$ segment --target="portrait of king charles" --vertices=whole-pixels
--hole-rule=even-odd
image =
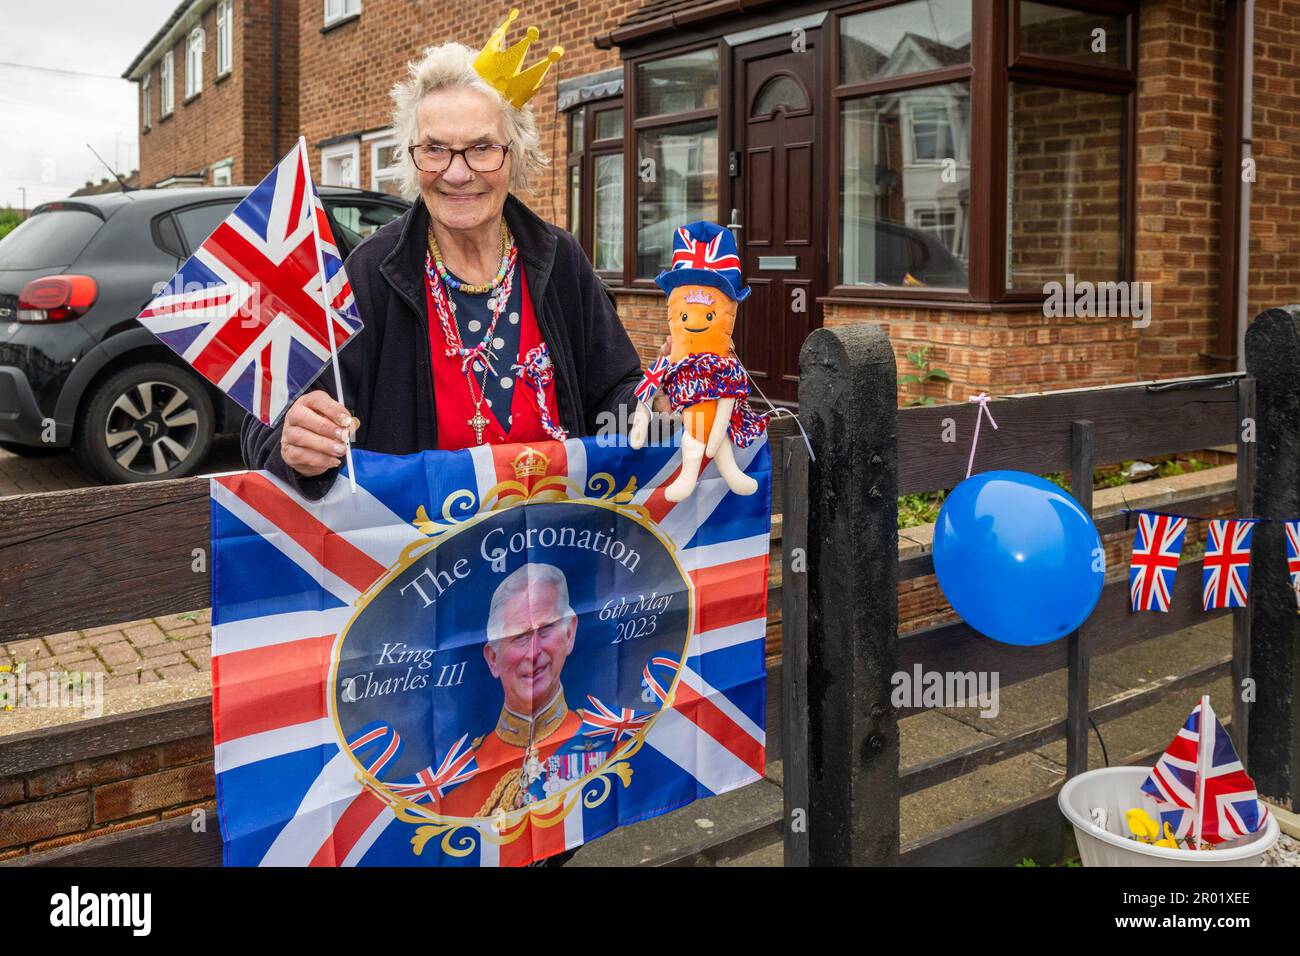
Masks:
[[[449,816],[480,817],[516,810],[553,795],[597,768],[609,758],[608,743],[598,744],[582,736],[583,718],[570,709],[561,680],[564,666],[575,645],[578,619],[569,602],[569,588],[563,571],[551,564],[527,563],[509,574],[496,588],[489,607],[484,657],[489,673],[501,683],[503,702],[495,728],[472,741],[477,772],[441,799],[441,812]]]

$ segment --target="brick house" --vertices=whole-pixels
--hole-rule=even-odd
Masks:
[[[615,294],[624,323],[644,356],[663,340],[663,299],[651,281],[666,259],[673,225],[702,217],[738,226],[746,277],[754,290],[738,324],[738,347],[755,380],[775,401],[795,399],[798,346],[813,327],[869,321],[886,325],[899,357],[923,344],[952,381],[929,386],[929,395],[960,401],[974,389],[1002,393],[1202,373],[1236,368],[1244,320],[1268,305],[1300,299],[1300,206],[1290,200],[1300,182],[1300,3],[1295,0],[870,0],[855,3],[655,0],[569,1],[523,10],[518,26],[537,25],[542,35],[527,64],[557,42],[567,51],[532,102],[553,165],[528,200],[539,214],[573,231]],[[388,90],[425,46],[453,38],[477,48],[507,10],[429,0],[303,0],[297,10],[298,119],[323,182],[392,190]],[[1150,282],[1149,324],[1113,313]],[[1069,282],[1112,296],[1108,315],[1092,316]],[[1066,286],[1065,314],[1050,314],[1052,282]],[[159,170],[156,152],[143,140],[144,182]]]
[[[258,182],[298,136],[297,0],[183,0],[135,58],[122,76],[139,84],[140,181],[147,186],[192,185],[223,185]]]

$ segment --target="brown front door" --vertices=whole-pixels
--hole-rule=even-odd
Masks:
[[[794,403],[797,399],[799,349],[807,335],[821,324],[821,307],[814,301],[824,290],[824,187],[820,181],[816,115],[820,54],[820,32],[812,29],[801,39],[788,34],[738,47],[734,56],[733,196],[742,228],[738,234],[744,277],[754,292],[742,307],[735,337],[738,353],[758,387],[774,402]]]

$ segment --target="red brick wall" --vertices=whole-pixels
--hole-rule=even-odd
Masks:
[[[323,4],[305,1],[299,8],[299,47],[301,62],[300,112],[303,131],[312,150],[315,168],[319,173],[319,152],[315,144],[331,137],[387,127],[391,116],[390,87],[405,77],[406,63],[419,57],[426,47],[451,40],[479,50],[509,8],[491,4],[468,6],[443,0],[363,0],[360,17],[322,34]],[[633,9],[641,6],[640,0],[621,0],[599,5],[567,0],[550,7],[525,8],[512,27],[506,42],[515,43],[529,26],[538,26],[541,36],[530,48],[524,65],[531,65],[555,44],[565,47],[564,57],[548,71],[540,92],[530,101],[543,145],[550,155],[552,167],[540,176],[531,195],[522,196],[541,217],[561,225],[566,221],[566,201],[563,178],[566,149],[564,124],[554,109],[559,78],[582,75],[620,65],[618,52],[595,49],[590,38],[611,29]],[[362,144],[358,182],[368,189],[372,178],[369,144]]]
[[[1268,306],[1300,302],[1300,4],[1294,0],[1256,0],[1253,135],[1257,171],[1251,194],[1251,232],[1249,288],[1249,310],[1252,317]]]
[[[1154,304],[1152,325],[1139,335],[1138,366],[1129,377],[1171,377],[1214,372],[1215,364],[1197,354],[1214,350],[1219,279],[1220,179],[1224,46],[1222,1],[1218,0],[1165,0],[1142,6],[1139,50],[1137,278],[1153,282]]]
[[[211,736],[202,736],[33,771],[23,775],[0,779],[0,861],[191,813],[196,808],[214,809],[213,746]],[[215,812],[208,812],[206,826],[213,830],[218,826]]]
[[[272,68],[271,0],[234,0],[232,12],[232,70],[223,78],[216,77],[216,0],[200,17],[207,37],[203,57],[203,90],[185,103],[185,40],[183,36],[172,48],[175,63],[174,110],[166,119],[161,116],[161,51],[150,65],[153,126],[140,134],[141,184],[148,186],[175,175],[207,169],[210,165],[228,157],[233,158],[232,183],[257,183],[296,138],[298,85],[296,36],[299,0],[281,0],[280,88],[281,92],[280,143],[272,149],[270,99]]]

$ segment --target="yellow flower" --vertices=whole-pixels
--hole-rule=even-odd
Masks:
[[[1149,844],[1154,842],[1160,835],[1160,829],[1154,820],[1141,808],[1133,808],[1125,813],[1127,824],[1131,832],[1141,841]]]
[[[1166,822],[1164,825],[1164,838],[1155,842],[1154,845],[1163,847],[1178,848],[1178,843],[1174,836],[1171,826]]]

